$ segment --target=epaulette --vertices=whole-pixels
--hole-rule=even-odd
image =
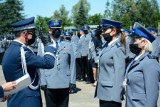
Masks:
[[[50,46],[54,43],[50,42],[46,44],[46,45]]]
[[[67,42],[71,43],[71,41],[69,40],[65,40],[65,42]]]
[[[156,56],[151,55],[153,54],[149,54],[147,55],[149,59],[156,59]]]
[[[117,48],[122,47],[122,44],[118,42],[116,44]]]

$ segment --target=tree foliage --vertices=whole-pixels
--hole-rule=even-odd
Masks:
[[[24,19],[24,17],[23,12],[22,14],[23,8],[22,1],[18,0],[6,0],[6,2],[0,4],[0,34],[6,33],[10,33],[12,32],[11,25],[11,24],[20,20]]]
[[[48,33],[48,27],[47,22],[51,19],[47,17],[37,16],[37,19],[35,23],[36,27],[38,30],[37,34],[38,32],[39,34],[41,30],[44,34],[47,33]]]
[[[104,17],[110,19],[112,14],[111,11],[112,11],[109,0],[107,0],[106,4],[106,8],[104,12]]]
[[[86,1],[88,0],[79,0],[79,2],[72,7],[72,14],[73,24],[78,28],[84,26],[86,23],[87,25],[88,15],[89,17],[88,13],[90,9],[90,4]]]
[[[160,19],[160,13],[159,9],[158,2],[157,0],[115,0],[111,3],[110,4],[112,5],[108,5],[108,3],[106,3],[106,7],[107,7],[112,6],[111,17],[111,19],[119,21],[122,21],[124,28],[128,28],[133,25],[134,22],[139,22],[148,27],[148,26],[153,27],[157,27],[158,23],[158,22]],[[106,8],[105,12],[105,14],[107,10],[108,12],[108,8]]]
[[[98,15],[98,13],[90,16],[89,16],[88,20],[88,24],[91,25],[98,25],[102,22],[101,21],[100,19],[104,17],[99,13]]]
[[[55,10],[52,17],[53,20],[58,19],[62,19],[62,27],[66,26],[70,26],[71,25],[71,21],[68,17],[69,11],[67,11],[64,5],[60,5],[62,6],[58,9],[60,10]]]

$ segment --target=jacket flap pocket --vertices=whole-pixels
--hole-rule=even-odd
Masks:
[[[99,82],[103,85],[101,86],[113,86],[113,82],[111,81],[101,81]]]
[[[146,98],[146,94],[144,93],[133,93],[133,95],[132,99],[138,100],[139,99],[145,99]]]

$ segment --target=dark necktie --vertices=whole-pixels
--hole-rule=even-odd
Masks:
[[[56,47],[58,50],[59,46],[57,40],[56,43]]]

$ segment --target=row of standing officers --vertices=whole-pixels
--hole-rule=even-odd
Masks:
[[[148,30],[138,23],[134,23],[133,29],[130,35],[128,44],[126,37],[121,30],[121,23],[116,21],[106,19],[102,19],[102,28],[100,27],[94,32],[88,32],[88,27],[86,26],[79,30],[79,37],[70,32],[65,34],[64,39],[60,38],[61,33],[61,26],[62,20],[50,20],[48,23],[50,36],[46,35],[40,35],[38,41],[38,47],[37,56],[28,46],[34,43],[36,38],[35,34],[34,17],[11,24],[15,32],[15,39],[6,51],[3,59],[2,66],[5,78],[7,82],[14,81],[24,75],[21,64],[20,47],[24,48],[27,67],[28,72],[32,81],[32,85],[24,89],[11,96],[8,100],[7,107],[41,107],[42,105],[40,93],[39,84],[44,89],[47,107],[68,107],[69,97],[69,92],[72,92],[76,90],[76,79],[80,81],[86,81],[86,83],[97,83],[96,88],[95,95],[99,100],[100,107],[121,107],[124,93],[126,87],[126,107],[156,107],[158,98],[159,88],[158,84],[159,82],[159,75],[160,67],[154,55],[151,54],[152,50],[152,46],[151,42],[155,43],[155,37]],[[154,46],[153,51],[157,50]],[[128,50],[127,56],[125,55]],[[22,102],[21,99],[25,99]]]

